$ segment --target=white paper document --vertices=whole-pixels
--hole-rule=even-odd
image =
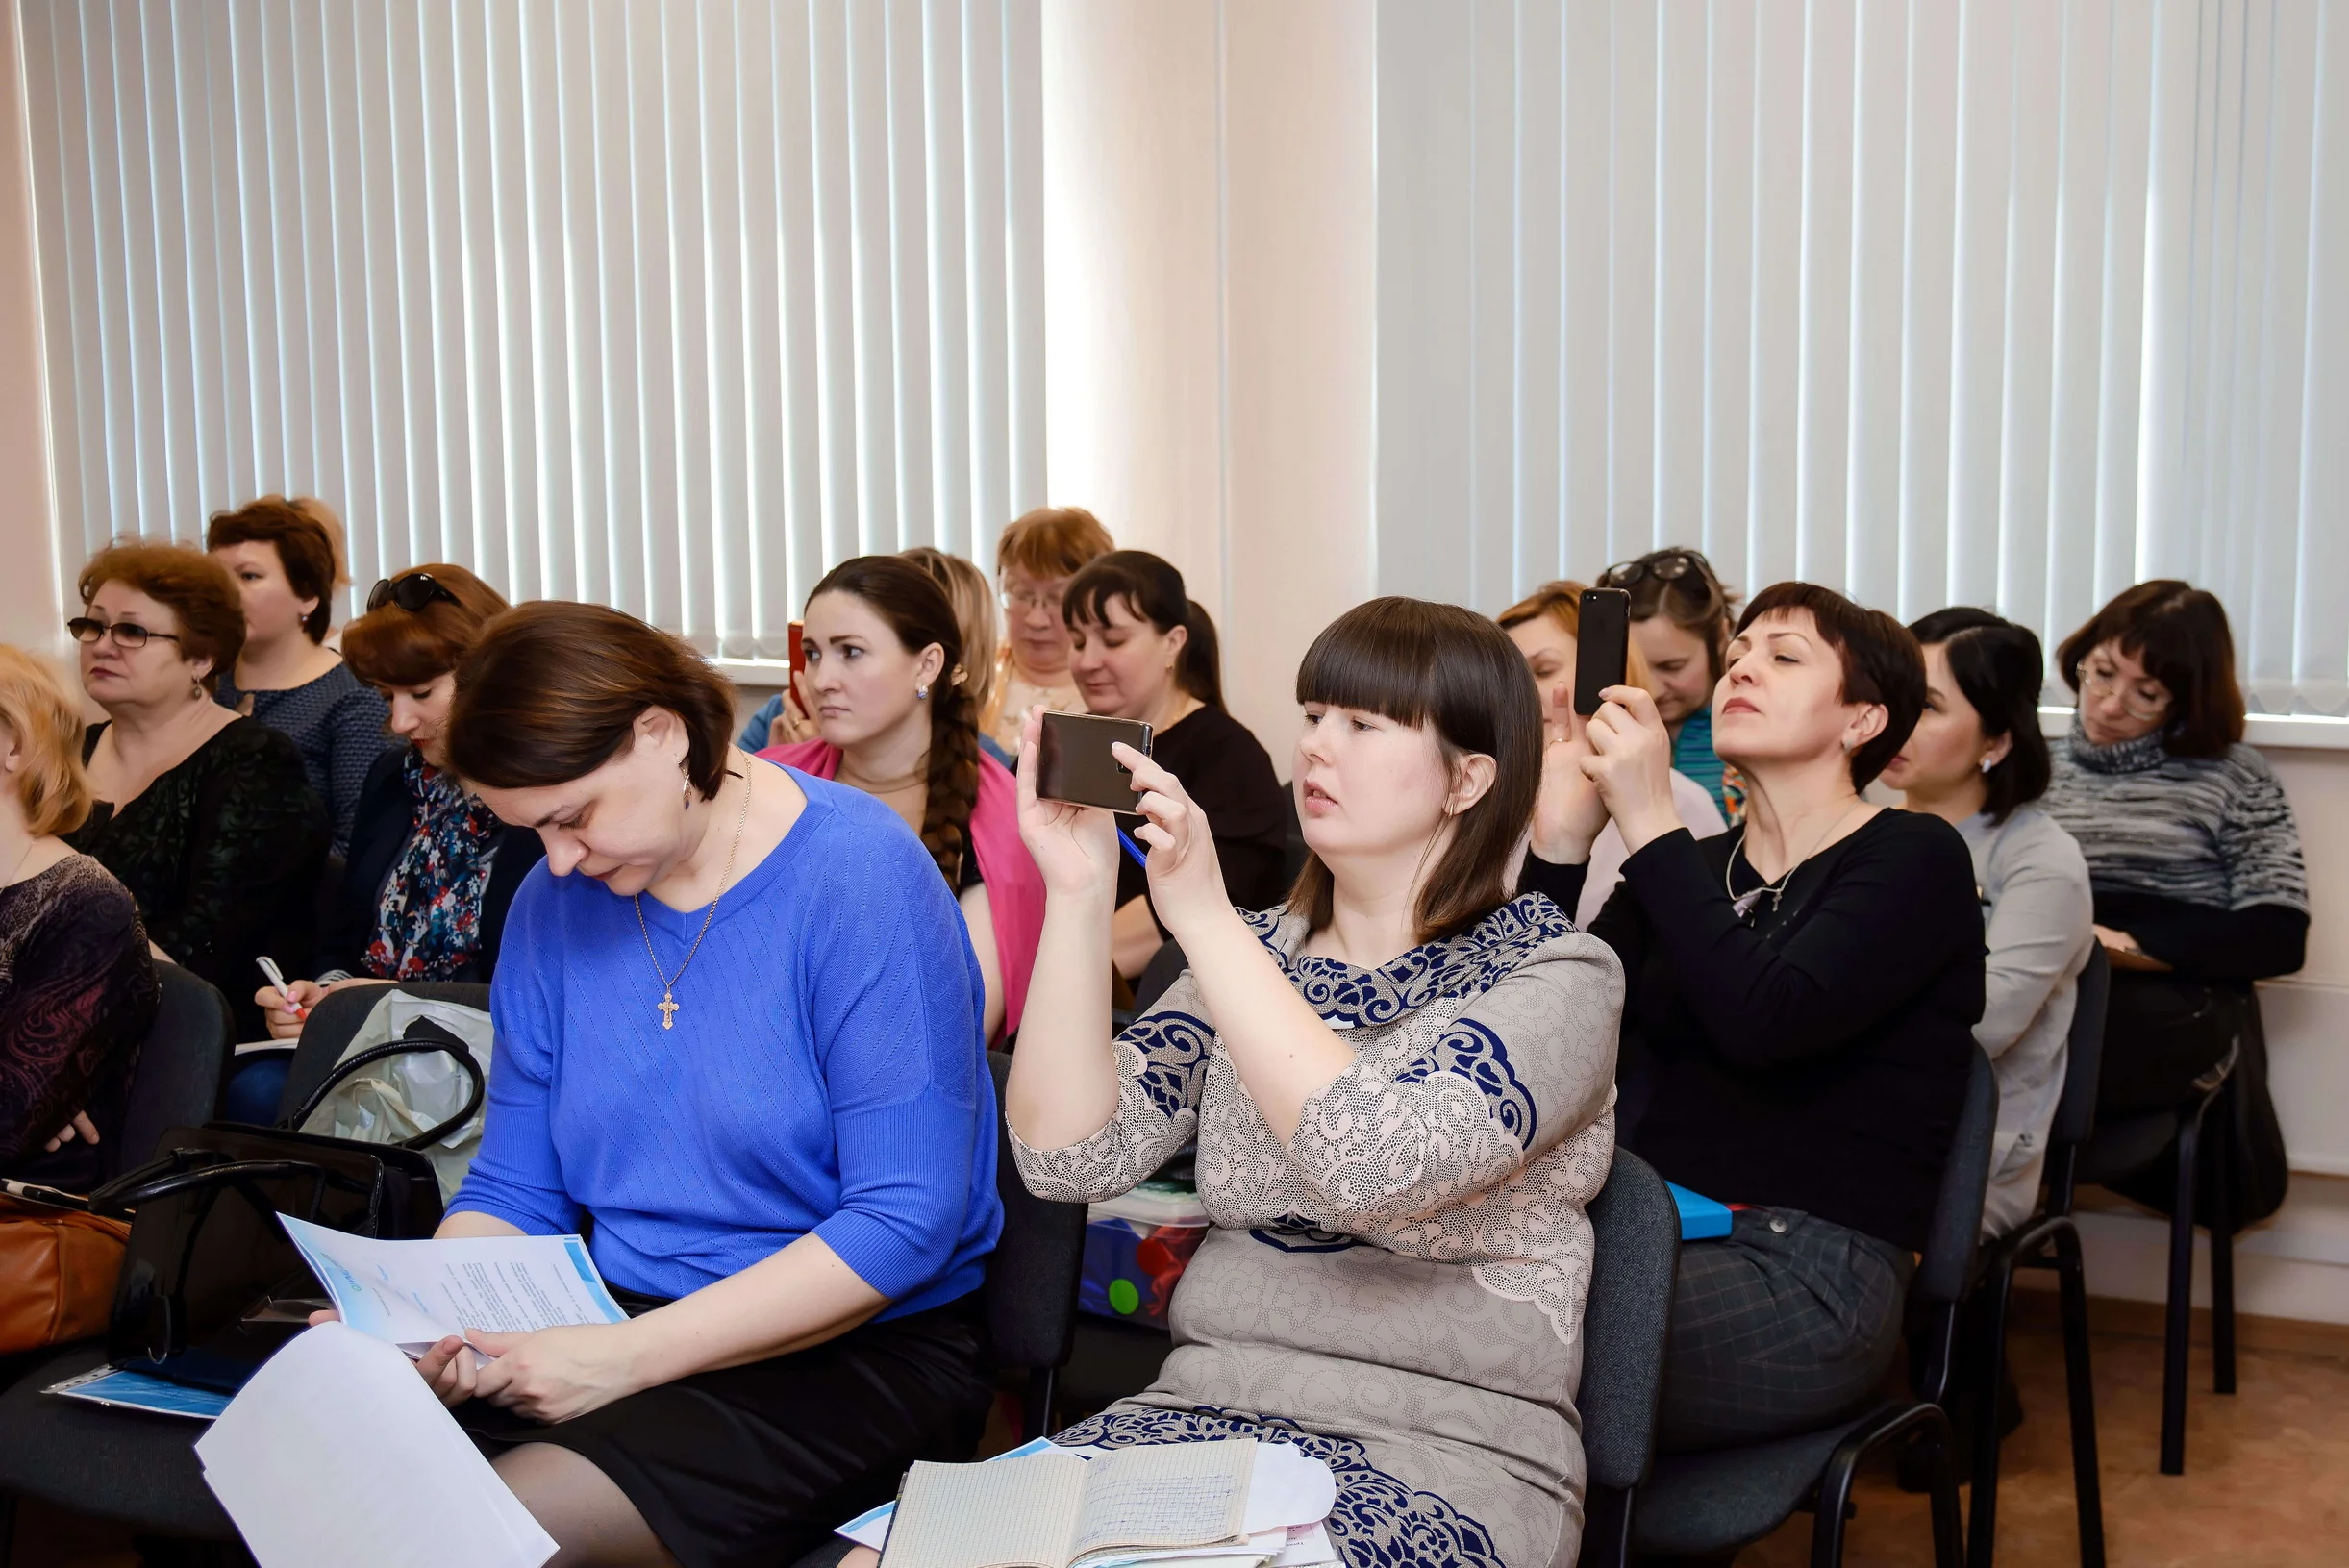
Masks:
[[[208,1481],[262,1568],[540,1568],[557,1545],[526,1510],[401,1354],[385,1342],[331,1322],[306,1331],[261,1367],[195,1446]]]
[[[471,1330],[516,1333],[553,1327],[620,1322],[624,1319],[579,1236],[512,1236],[420,1240],[383,1240],[355,1236],[281,1214],[284,1227],[328,1292],[346,1326],[418,1356],[442,1338]]]

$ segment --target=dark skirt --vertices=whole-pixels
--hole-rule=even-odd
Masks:
[[[824,1344],[760,1362],[696,1375],[639,1392],[566,1422],[547,1427],[478,1400],[455,1409],[460,1423],[488,1454],[526,1443],[551,1443],[581,1455],[617,1484],[683,1568],[768,1568],[794,1560],[822,1542],[837,1525],[894,1495],[903,1471],[914,1460],[963,1461],[976,1450],[993,1396],[983,1314],[977,1292],[957,1301],[900,1318],[868,1323]]]

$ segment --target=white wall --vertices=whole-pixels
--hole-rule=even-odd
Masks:
[[[21,25],[17,6],[0,6],[0,639],[23,647],[56,650],[65,647],[54,548],[55,510],[29,143],[26,126]]]

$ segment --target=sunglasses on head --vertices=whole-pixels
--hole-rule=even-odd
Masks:
[[[412,571],[397,577],[379,580],[366,598],[366,610],[371,612],[392,604],[411,613],[419,612],[436,600],[443,600],[452,604],[461,603],[453,592],[426,572]]]
[[[1677,590],[1685,597],[1703,605],[1726,597],[1710,562],[1702,553],[1691,549],[1675,549],[1610,566],[1600,579],[1599,586],[1625,589],[1651,579],[1662,587]]]

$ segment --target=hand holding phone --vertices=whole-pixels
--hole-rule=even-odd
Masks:
[[[1596,712],[1602,704],[1605,688],[1626,684],[1628,659],[1629,594],[1623,590],[1612,588],[1587,588],[1580,595],[1573,711],[1587,718]]]

